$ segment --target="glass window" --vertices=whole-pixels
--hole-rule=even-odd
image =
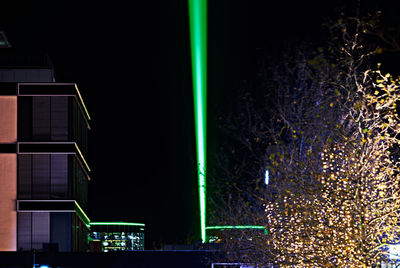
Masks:
[[[18,249],[20,250],[43,249],[43,245],[50,242],[50,212],[19,212],[18,215]]]
[[[20,154],[18,157],[18,199],[66,199],[70,198],[69,194],[68,175],[68,154]]]

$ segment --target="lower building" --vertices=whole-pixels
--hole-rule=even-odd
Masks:
[[[103,252],[122,251],[129,251],[144,250],[144,240],[145,224],[141,223],[112,222],[91,222],[90,224],[89,245],[90,251],[96,252],[99,251]]]

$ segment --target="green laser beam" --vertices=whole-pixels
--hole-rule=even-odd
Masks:
[[[206,170],[206,137],[207,115],[206,111],[207,101],[207,0],[188,0],[190,36],[191,50],[192,72],[193,91],[196,139],[196,147],[197,153],[199,197],[200,213],[201,238],[204,243],[206,239],[206,178],[205,174]]]

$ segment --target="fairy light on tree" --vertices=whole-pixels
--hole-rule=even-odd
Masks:
[[[225,241],[230,249],[236,248],[239,256],[244,256],[243,250],[248,250],[247,257],[253,258],[250,262],[264,264],[271,262],[281,266],[316,267],[371,267],[389,258],[391,246],[400,243],[400,229],[398,222],[400,207],[400,169],[397,151],[400,147],[400,121],[396,105],[400,102],[400,79],[383,73],[378,69],[366,68],[366,58],[374,53],[368,52],[362,44],[367,23],[352,18],[338,21],[330,29],[336,35],[335,47],[321,48],[310,58],[301,54],[298,58],[292,58],[276,68],[267,85],[266,92],[275,94],[268,111],[268,117],[262,114],[249,99],[242,98],[245,109],[231,125],[233,132],[244,131],[235,136],[239,141],[243,136],[242,147],[248,148],[249,162],[235,163],[235,167],[242,167],[244,171],[233,173],[230,178],[247,178],[250,186],[240,188],[236,185],[230,188],[237,191],[241,201],[235,201],[236,208],[219,212],[227,220],[244,221],[250,216],[255,224],[268,226],[268,236],[255,239],[248,243],[239,243],[245,240],[246,234],[236,235],[242,240],[236,241],[230,236]],[[257,175],[250,172],[258,168],[264,173],[267,166],[271,180],[267,187],[257,187]],[[249,196],[257,201],[249,203]],[[253,208],[263,208],[261,212]]]
[[[268,186],[270,177],[269,174],[269,170],[267,169],[266,168],[264,180],[266,186]]]
[[[321,173],[309,174],[318,181],[310,192],[301,195],[297,192],[284,194],[283,204],[271,203],[266,208],[266,215],[271,226],[271,230],[277,255],[278,262],[312,267],[316,265],[344,267],[370,267],[387,258],[387,245],[399,243],[400,236],[398,224],[400,205],[400,171],[394,151],[400,146],[399,137],[400,133],[399,120],[396,104],[400,99],[400,79],[395,79],[389,74],[384,75],[378,70],[367,70],[359,72],[354,58],[345,64],[346,71],[335,77],[336,81],[351,82],[336,92],[338,97],[329,103],[333,113],[342,115],[334,129],[330,128],[329,138],[325,140],[323,151],[318,153],[320,160],[315,163],[321,167]],[[361,49],[361,43],[351,42],[359,45],[352,47],[344,46],[343,51],[349,55],[355,55],[355,49]],[[283,231],[287,235],[283,238],[279,238]]]

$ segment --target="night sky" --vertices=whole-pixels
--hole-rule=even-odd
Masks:
[[[53,1],[9,1],[8,7],[0,6],[0,25],[5,31],[13,47],[47,53],[54,63],[57,82],[77,82],[92,119],[90,135],[89,164],[92,169],[89,197],[89,216],[92,221],[114,220],[146,223],[146,238],[147,248],[163,243],[183,243],[199,240],[198,206],[192,95],[187,7],[187,0],[155,1],[105,1],[59,0]],[[345,2],[348,8],[350,1],[253,1],[209,0],[209,25],[208,108],[209,116],[208,149],[211,159],[221,138],[217,126],[217,118],[227,112],[234,103],[236,93],[244,84],[251,84],[256,75],[257,61],[263,53],[272,56],[279,53],[283,47],[305,42],[318,43],[321,38],[321,22]]]

